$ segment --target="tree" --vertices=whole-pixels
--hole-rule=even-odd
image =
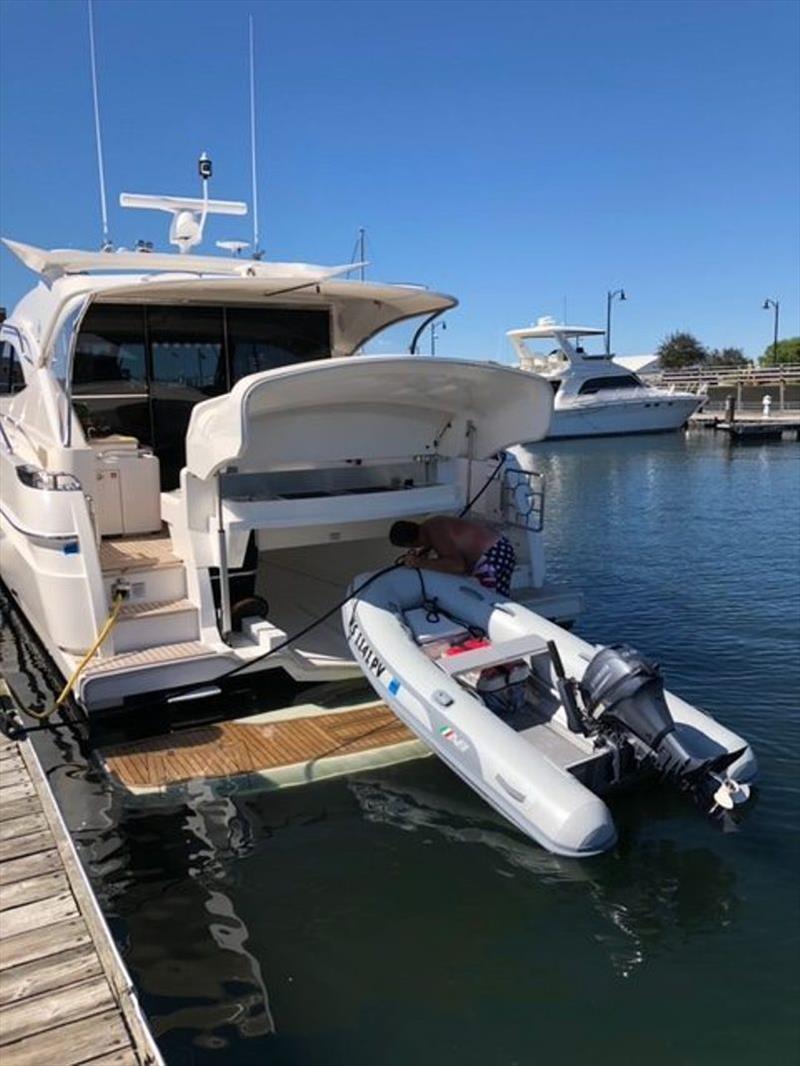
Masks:
[[[681,368],[705,363],[708,353],[705,347],[690,333],[678,331],[671,334],[662,341],[656,353],[663,368]]]
[[[760,359],[760,365],[765,366],[770,366],[786,364],[800,364],[800,336],[779,340],[777,346],[777,353],[774,349],[774,345],[770,344],[765,350],[764,354]]]
[[[750,365],[750,360],[748,360],[741,349],[734,347],[728,347],[721,349],[714,349],[709,352],[705,365],[710,366],[737,366],[742,367]]]

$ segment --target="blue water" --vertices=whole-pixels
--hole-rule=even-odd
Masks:
[[[552,857],[516,833],[433,758],[285,793],[215,800],[198,783],[189,801],[143,810],[126,809],[92,770],[68,733],[37,739],[61,803],[169,1064],[302,1064],[306,1066],[562,1066],[575,1063],[713,1066],[746,1061],[776,1065],[800,1063],[800,958],[798,758],[800,754],[800,447],[790,443],[732,447],[711,433],[556,443],[536,449],[548,480],[547,529],[551,578],[582,587],[588,600],[577,630],[594,641],[627,640],[661,661],[671,687],[751,740],[762,766],[758,794],[738,827],[713,825],[682,797],[659,790],[612,800],[621,841],[615,852],[584,862]],[[14,685],[31,701],[48,683],[41,655],[11,617],[3,637],[3,661]]]

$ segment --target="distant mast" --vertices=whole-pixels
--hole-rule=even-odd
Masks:
[[[104,165],[100,119],[98,86],[96,60],[93,9],[92,0],[87,0],[91,68],[93,97],[93,102],[97,157],[101,206],[102,236],[102,250],[107,251],[113,250],[113,244],[110,237],[108,222]]]

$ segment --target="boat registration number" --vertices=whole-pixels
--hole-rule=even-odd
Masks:
[[[351,646],[361,658],[367,668],[379,680],[386,670],[386,666],[371,646],[354,620],[350,622],[349,635]]]

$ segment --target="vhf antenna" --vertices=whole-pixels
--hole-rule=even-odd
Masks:
[[[249,14],[249,61],[250,119],[251,151],[251,172],[253,215],[253,249],[252,258],[257,260],[262,257],[259,240],[259,229],[257,177],[256,142],[255,100],[255,63],[254,40],[254,22],[252,14]]]
[[[100,120],[98,88],[96,62],[94,29],[93,6],[92,0],[87,0],[93,99],[95,130],[101,206],[102,234],[102,251],[113,251],[113,244],[109,234],[106,194],[104,166]]]

